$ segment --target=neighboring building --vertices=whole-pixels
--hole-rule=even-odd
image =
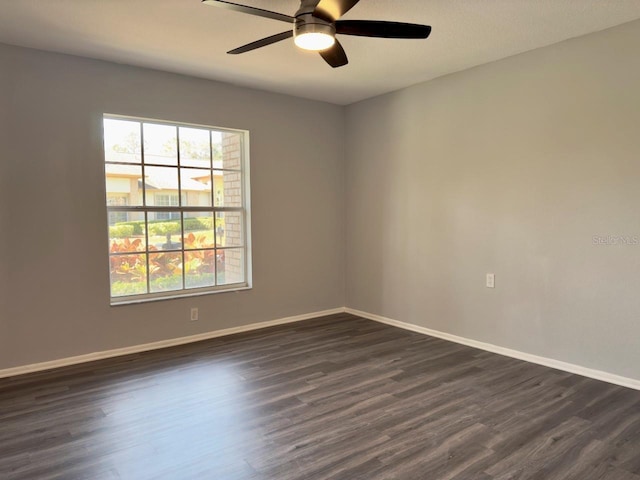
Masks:
[[[107,205],[112,206],[123,206],[142,205],[142,168],[137,165],[105,164],[106,177]],[[179,206],[180,202],[178,184],[177,169],[157,167],[150,172],[145,172],[146,204],[150,206]],[[191,172],[195,175],[199,174],[200,170],[193,170],[183,169],[181,173],[182,201],[184,205],[211,205],[211,181],[209,176],[194,176],[190,178],[184,176],[186,172]],[[111,212],[109,220],[110,225],[128,220],[126,212]],[[167,212],[156,212],[150,220],[169,219],[180,215]],[[214,173],[214,184],[223,185],[223,175],[220,171],[218,176]],[[217,192],[218,196],[222,195],[223,191]]]

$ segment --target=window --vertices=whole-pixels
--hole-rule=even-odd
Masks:
[[[106,115],[103,119],[105,166],[106,202],[108,224],[111,304],[240,289],[250,287],[250,270],[248,188],[247,132]]]
[[[154,197],[155,198],[154,203],[157,206],[180,206],[178,194],[155,194]],[[157,212],[155,216],[156,219],[168,220],[169,219],[179,219],[181,215],[177,212]]]
[[[107,194],[107,206],[128,206],[128,196],[124,195],[116,194]],[[108,216],[109,218],[109,224],[112,225],[121,222],[127,221],[127,213],[114,211],[115,212],[109,212]]]

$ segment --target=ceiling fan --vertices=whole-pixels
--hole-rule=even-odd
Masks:
[[[268,18],[292,24],[293,28],[281,33],[255,41],[227,52],[229,54],[242,54],[293,37],[296,45],[303,49],[317,51],[326,62],[334,68],[348,64],[347,56],[339,41],[335,38],[336,34],[384,38],[415,39],[426,39],[431,31],[431,26],[397,22],[365,20],[341,20],[339,19],[361,0],[301,0],[301,5],[297,12],[292,16],[222,0],[203,0],[203,3],[257,16]]]

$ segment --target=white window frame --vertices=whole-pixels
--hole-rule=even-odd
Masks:
[[[164,211],[181,213],[182,231],[184,232],[184,213],[194,213],[201,212],[212,213],[213,220],[215,259],[218,251],[243,248],[244,257],[244,281],[239,283],[193,288],[185,288],[185,272],[182,268],[182,289],[178,290],[113,297],[109,291],[110,303],[113,306],[219,293],[247,290],[252,288],[251,222],[249,140],[249,131],[194,124],[104,113],[102,117],[103,121],[108,119],[140,122],[141,144],[144,145],[144,124],[148,123],[175,127],[178,132],[180,127],[203,129],[211,131],[235,133],[241,136],[241,167],[242,207],[232,207],[216,206],[214,183],[211,184],[212,206],[166,206],[146,205],[146,186],[144,181],[141,182],[143,190],[143,206],[111,206],[108,199],[110,195],[105,191],[107,219],[114,212],[128,212],[143,213],[146,220],[149,214]],[[243,246],[222,247],[217,245],[215,219],[223,212],[241,212],[243,220]],[[147,262],[147,291],[149,291],[149,233],[145,227],[146,245],[145,251],[128,253],[129,255],[146,254]],[[131,162],[108,162],[103,140],[104,164],[127,165],[139,165]],[[144,162],[144,146],[141,153],[141,164],[143,179],[145,166],[167,166]],[[181,168],[191,168],[180,166],[180,142],[178,136],[177,141],[178,153],[176,167],[179,173]],[[224,168],[214,167],[212,157],[210,168],[213,182],[213,171],[224,171]],[[184,262],[184,253],[190,251],[181,246],[180,251]],[[214,279],[217,284],[217,259]],[[179,180],[179,198],[183,198]],[[108,253],[109,265],[110,269],[112,253]],[[107,233],[107,242],[109,245],[109,237]]]

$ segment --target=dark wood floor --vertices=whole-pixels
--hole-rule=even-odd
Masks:
[[[640,480],[640,392],[635,391],[412,333],[344,314],[173,348],[0,381],[0,478],[4,480],[87,479],[206,479],[223,480],[291,479],[498,480],[514,479],[567,480]]]

